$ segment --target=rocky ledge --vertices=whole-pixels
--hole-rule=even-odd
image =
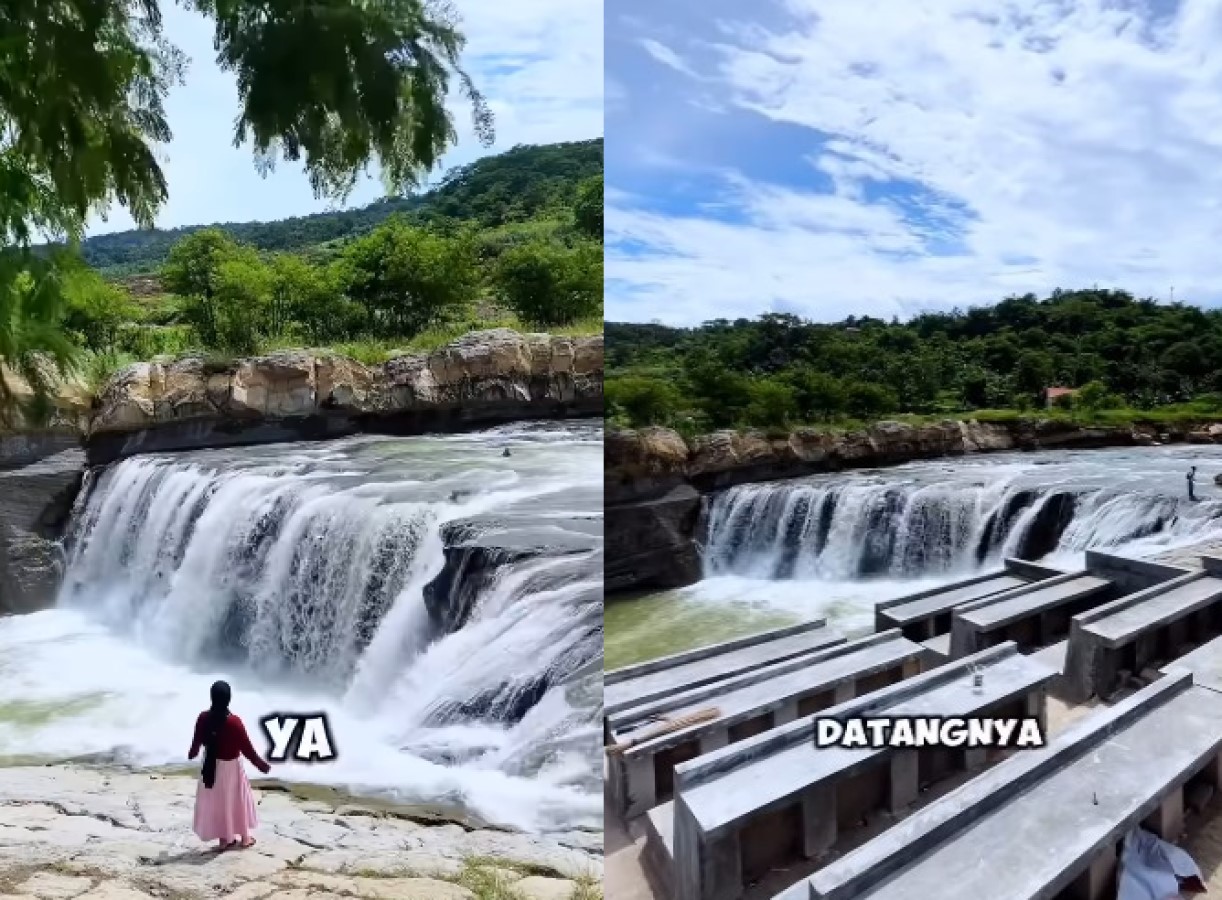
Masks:
[[[195,779],[182,776],[131,773],[69,766],[0,769],[0,899],[5,900],[200,900],[353,900],[594,900],[602,897],[602,834],[580,832],[547,838],[459,825],[428,817],[302,798],[281,790],[256,789],[260,824],[254,848],[217,853],[190,833]]]
[[[19,468],[8,469],[0,468],[0,614],[29,612],[50,605],[58,588],[61,575],[62,552],[58,540],[64,530],[83,479],[84,454],[79,450],[69,448]]]
[[[957,421],[920,425],[883,421],[865,430],[843,433],[801,429],[778,437],[759,432],[717,432],[687,441],[675,431],[659,427],[609,432],[606,437],[605,480],[607,550],[606,588],[608,592],[676,587],[692,583],[701,577],[698,544],[703,495],[744,483],[783,479],[846,469],[893,465],[909,461],[996,451],[1150,445],[1175,441],[1222,442],[1222,426],[1215,425],[1194,430],[1138,427],[1087,427],[1060,420],[1026,420],[1003,424]]]
[[[603,336],[569,338],[497,329],[472,333],[434,351],[396,357],[381,366],[367,366],[346,357],[323,352],[289,351],[218,364],[200,356],[135,363],[118,372],[95,400],[86,438],[90,464],[102,464],[136,453],[342,436],[367,431],[406,434],[485,427],[512,420],[602,414]]]

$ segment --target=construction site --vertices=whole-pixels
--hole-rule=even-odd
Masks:
[[[608,898],[615,900],[898,900],[904,898],[1043,900],[1116,898],[1121,856],[1144,841],[1187,849],[1199,871],[1176,874],[1183,891],[1206,891],[1222,857],[1222,614],[1222,559],[1206,556],[1185,567],[1089,550],[1081,567],[1067,571],[1011,557],[969,578],[875,604],[872,633],[847,635],[818,618],[606,672],[604,721]],[[1043,747],[815,747],[814,730],[818,718],[918,717],[1035,717],[1046,739]]]

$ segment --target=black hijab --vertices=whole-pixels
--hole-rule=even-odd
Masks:
[[[215,782],[217,758],[217,750],[221,733],[229,715],[229,705],[231,697],[231,687],[224,681],[216,681],[210,689],[211,705],[204,722],[204,741],[205,755],[202,770],[202,778],[205,787],[211,789]]]

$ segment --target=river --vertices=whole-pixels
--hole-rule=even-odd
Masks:
[[[1213,482],[1222,469],[1222,447],[1170,447],[995,454],[913,463],[896,467],[739,486],[712,496],[707,509],[703,579],[692,587],[615,602],[606,611],[606,661],[609,668],[760,629],[821,615],[851,634],[871,629],[875,601],[932,587],[998,564],[1004,556],[1019,556],[1067,567],[1081,564],[1086,549],[1102,549],[1140,557],[1222,540],[1222,491]],[[1185,475],[1190,465],[1198,466],[1196,503],[1187,501]]]
[[[47,760],[95,756],[138,767],[184,765],[195,717],[207,704],[209,684],[222,677],[233,685],[234,705],[259,747],[258,719],[279,711],[328,712],[339,756],[333,763],[276,765],[272,773],[281,779],[331,785],[397,802],[454,805],[492,822],[533,830],[601,826],[598,753],[601,657],[602,433],[598,424],[524,424],[470,435],[356,439],[131,458],[92,476],[72,518],[63,588],[55,609],[0,620],[0,758]]]

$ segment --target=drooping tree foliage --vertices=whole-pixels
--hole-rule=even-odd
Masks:
[[[140,226],[151,226],[169,191],[155,148],[171,138],[163,100],[185,72],[184,56],[165,39],[159,0],[7,0],[0,8],[0,323],[0,363],[20,372],[42,398],[47,363],[61,369],[70,359],[70,343],[54,332],[64,307],[60,254],[33,257],[30,245],[44,237],[75,244],[89,215],[121,203]],[[459,61],[464,42],[452,9],[439,0],[180,0],[212,21],[218,64],[236,75],[239,108],[233,142],[252,146],[257,165],[267,170],[279,159],[303,165],[318,196],[345,198],[369,163],[377,164],[391,193],[417,187],[455,137],[445,100],[453,83],[471,104],[478,138],[491,142],[492,115]],[[0,403],[9,417],[16,401],[8,387],[1,387]]]

